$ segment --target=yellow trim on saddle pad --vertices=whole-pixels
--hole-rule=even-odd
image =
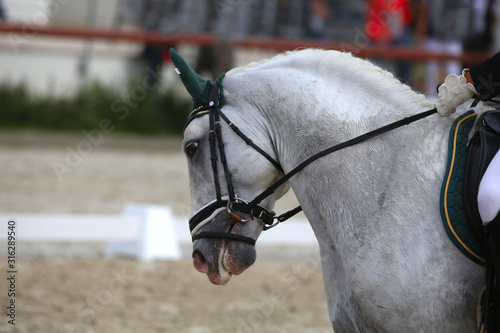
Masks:
[[[466,163],[467,161],[467,149],[468,135],[475,121],[477,114],[471,110],[456,119],[451,128],[449,139],[449,147],[447,168],[445,174],[441,191],[440,208],[444,227],[449,237],[461,252],[465,254],[468,258],[481,265],[485,263],[483,248],[472,235],[467,222],[463,193]]]

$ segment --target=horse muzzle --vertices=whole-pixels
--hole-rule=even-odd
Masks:
[[[212,283],[218,285],[225,285],[233,275],[238,275],[242,273],[256,261],[256,252],[255,247],[249,244],[229,239],[201,239],[196,241],[193,247],[193,265],[200,273],[205,273]]]
[[[232,275],[239,275],[255,262],[256,258],[255,242],[263,228],[262,223],[239,214],[235,216],[222,205],[216,202],[206,206],[207,209],[202,213],[198,213],[193,217],[197,223],[191,223],[193,219],[190,220],[190,227],[192,227],[193,241],[193,265],[198,271],[206,274],[211,282],[218,285],[223,285],[227,283]]]

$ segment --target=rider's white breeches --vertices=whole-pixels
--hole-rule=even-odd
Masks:
[[[492,221],[500,212],[500,151],[498,151],[490,163],[480,183],[478,194],[478,207],[480,215],[484,225],[485,225]]]

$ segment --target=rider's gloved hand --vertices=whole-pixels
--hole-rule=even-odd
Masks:
[[[474,87],[471,83],[467,83],[467,79],[465,78],[465,74],[468,69],[464,69],[461,75],[451,74],[446,77],[444,83],[438,89],[438,99],[436,103],[437,112],[440,116],[445,117],[456,111],[456,107],[462,104],[472,97],[473,95],[477,93]]]

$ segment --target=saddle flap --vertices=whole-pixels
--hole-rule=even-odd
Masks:
[[[464,192],[466,207],[466,212],[470,228],[478,241],[483,245],[485,241],[485,234],[482,220],[479,213],[477,201],[478,190],[482,177],[491,161],[495,155],[500,149],[500,110],[491,110],[485,112],[480,115],[476,123],[475,132],[469,143],[466,172]]]

